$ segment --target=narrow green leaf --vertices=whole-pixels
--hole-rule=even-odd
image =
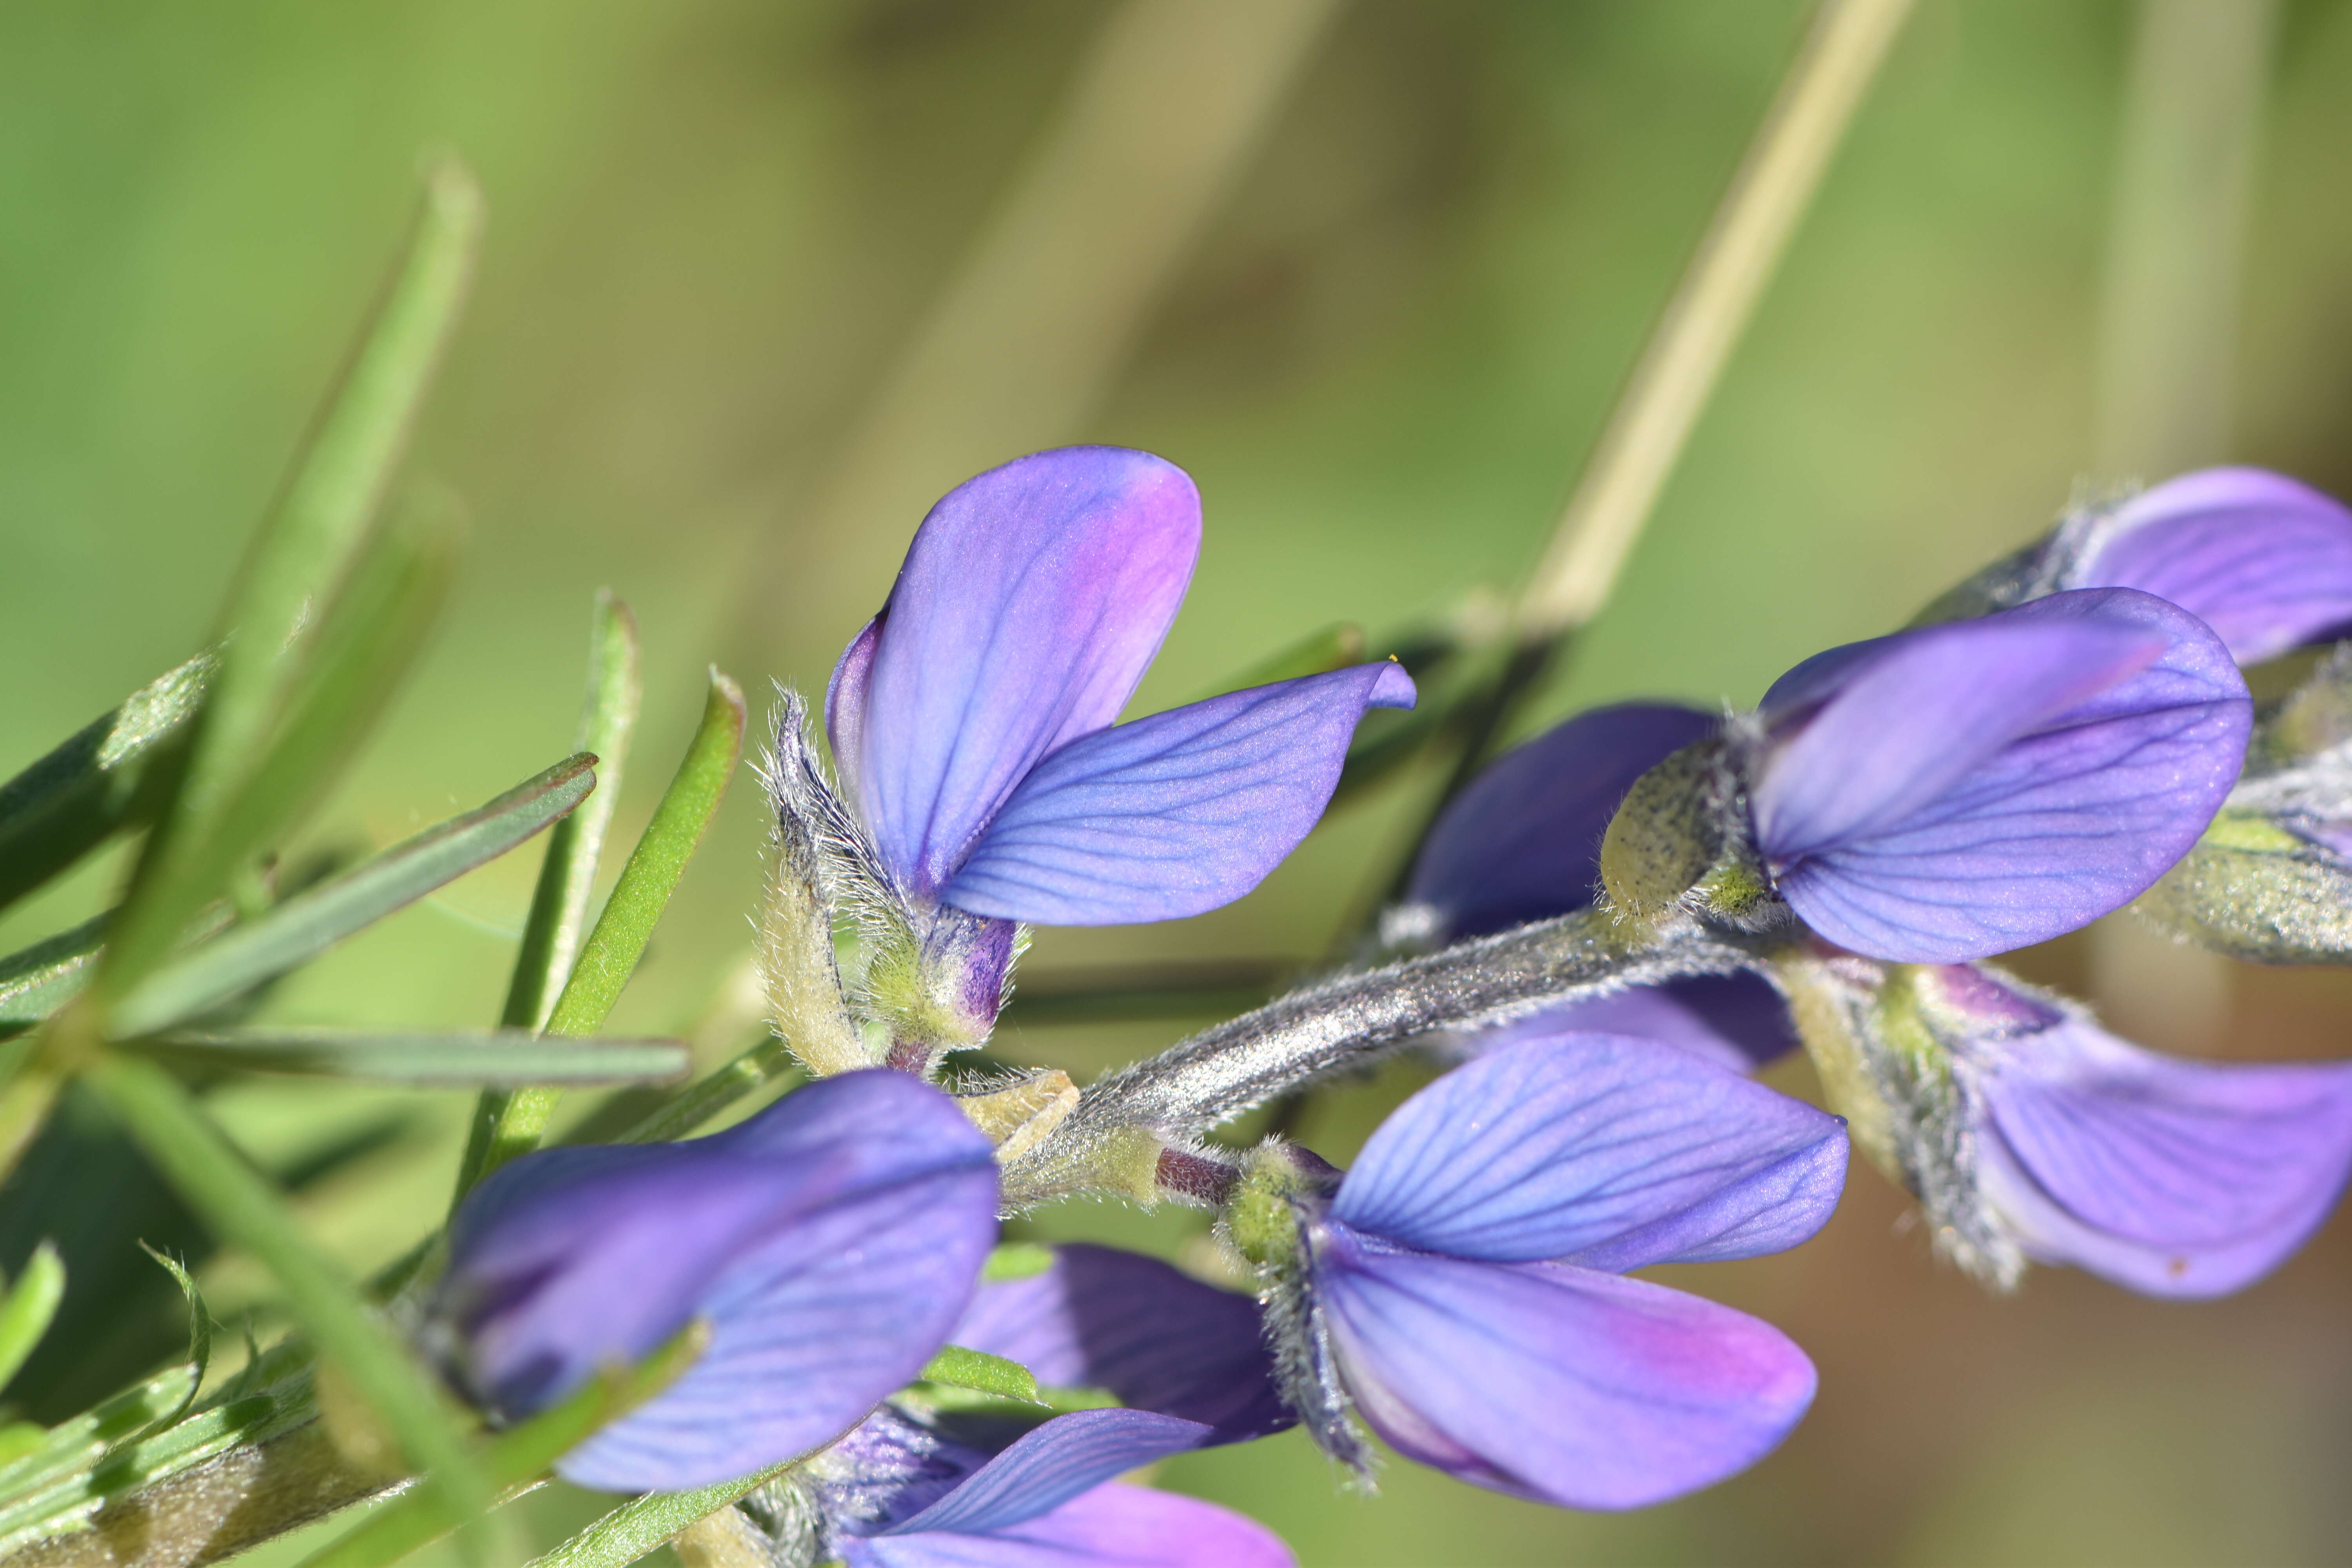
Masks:
[[[130,817],[154,761],[165,743],[184,734],[199,710],[215,661],[210,652],[190,659],[130,696],[121,706],[81,730],[0,787],[0,908],[12,903],[94,848]]]
[[[1061,974],[1047,972],[1024,980],[1005,1011],[1005,1020],[1026,1026],[1171,1017],[1223,1016],[1259,1005],[1274,995],[1285,980],[1304,966],[1304,961],[1271,958],[1111,966]]]
[[[101,915],[0,960],[0,1032],[27,1027],[40,1021],[85,986],[104,935],[108,917]]]
[[[141,1247],[171,1275],[183,1294],[189,1311],[189,1363],[196,1374],[188,1397],[191,1405],[209,1367],[213,1321],[194,1278],[180,1260],[142,1241]]]
[[[109,1501],[185,1471],[244,1442],[256,1440],[278,1414],[275,1400],[260,1394],[206,1410],[108,1453],[88,1467],[68,1471],[40,1490],[0,1509],[0,1554],[64,1531],[96,1513]]]
[[[211,858],[223,869],[243,867],[281,844],[286,832],[317,805],[378,720],[414,663],[446,595],[459,556],[463,527],[454,500],[439,492],[428,492],[404,508],[365,553],[312,634],[314,647],[265,750],[212,826]]]
[[[0,1468],[11,1464],[39,1447],[47,1438],[47,1430],[36,1423],[18,1421],[0,1426]]]
[[[216,1236],[255,1256],[275,1277],[295,1318],[383,1422],[415,1467],[430,1474],[428,1485],[446,1488],[452,1507],[467,1520],[484,1514],[492,1496],[426,1373],[360,1295],[353,1283],[305,1237],[282,1196],[226,1138],[192,1098],[164,1070],[151,1063],[112,1056],[91,1066],[86,1078],[155,1165]]]
[[[53,1243],[44,1239],[31,1255],[21,1274],[0,1304],[0,1389],[4,1389],[36,1348],[53,1320],[62,1300],[66,1280],[62,1260]]]
[[[164,960],[195,908],[219,895],[249,846],[226,842],[216,832],[265,753],[313,652],[320,610],[337,596],[398,465],[467,290],[481,223],[482,200],[470,174],[451,159],[427,169],[424,201],[406,257],[242,564],[221,624],[222,659],[171,809],[151,837],[99,979],[101,993],[119,994]]]
[[[654,929],[723,798],[740,757],[746,713],[743,698],[735,682],[713,668],[703,719],[683,761],[625,868],[563,989],[547,1027],[553,1036],[585,1036],[600,1028],[641,958]],[[476,1179],[538,1144],[560,1092],[551,1088],[519,1090],[502,1110]]]
[[[1339,623],[1317,630],[1247,668],[1213,690],[1199,693],[1196,701],[1228,692],[1324,673],[1363,661],[1367,640],[1360,626],[1348,623]]]
[[[625,1142],[670,1142],[689,1135],[740,1099],[762,1087],[799,1071],[786,1041],[769,1034],[734,1058],[659,1104],[615,1141]]]
[[[193,1067],[367,1079],[417,1088],[476,1088],[486,1083],[601,1085],[676,1082],[690,1070],[690,1055],[684,1042],[653,1039],[555,1039],[520,1030],[458,1032],[347,1032],[294,1027],[161,1034],[123,1047],[139,1054]]]
[[[588,681],[576,748],[600,757],[600,789],[551,833],[500,1022],[509,1027],[543,1030],[576,958],[596,869],[619,795],[625,763],[642,698],[641,655],[637,626],[628,606],[606,590],[598,591],[592,626]],[[510,1089],[486,1089],[476,1108],[456,1190],[460,1198],[487,1164],[494,1136],[511,1098]]]
[[[478,1461],[489,1485],[499,1493],[536,1481],[561,1458],[597,1431],[648,1400],[679,1377],[708,1347],[709,1325],[698,1319],[635,1368],[610,1368],[560,1405],[500,1435],[484,1449]],[[429,1489],[411,1493],[384,1505],[342,1536],[303,1561],[299,1568],[383,1568],[448,1533],[459,1524],[443,1498]]]
[[[90,1466],[110,1447],[150,1428],[173,1410],[183,1408],[196,1385],[195,1368],[185,1365],[170,1368],[50,1430],[40,1446],[0,1468],[0,1509],[12,1509],[61,1476]]]
[[[576,806],[595,785],[595,757],[584,753],[568,759],[472,812],[435,826],[342,875],[296,895],[263,915],[176,959],[121,1000],[108,1019],[110,1031],[125,1038],[170,1027],[321,952],[332,944],[523,842]]]
[[[943,1345],[919,1374],[921,1381],[1031,1403],[1038,1403],[1038,1384],[1029,1369],[1015,1361],[953,1344]]]
[[[642,697],[640,641],[635,619],[627,605],[607,591],[598,592],[588,660],[590,679],[575,749],[599,757],[600,790],[551,835],[501,1021],[509,1028],[544,1029],[578,953],[595,870],[620,793],[623,773]]]
[[[999,1282],[1033,1278],[1048,1270],[1056,1260],[1053,1247],[1031,1242],[1002,1243],[992,1249],[983,1265],[982,1278],[984,1282]]]
[[[649,1494],[636,1498],[606,1514],[556,1548],[532,1561],[526,1568],[624,1568],[660,1548],[687,1527],[735,1502],[800,1462],[797,1457],[744,1478],[688,1491]]]

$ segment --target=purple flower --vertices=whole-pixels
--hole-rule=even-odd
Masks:
[[[1064,1560],[1177,1567],[1289,1563],[1289,1553],[1261,1527],[1208,1504],[1111,1481],[1121,1473],[1182,1451],[1266,1435],[1293,1422],[1276,1392],[1256,1303],[1192,1279],[1156,1259],[1097,1247],[1069,1246],[1043,1274],[984,1286],[953,1334],[954,1342],[1023,1362],[1044,1385],[1106,1389],[1124,1406],[1023,1417],[1013,1406],[966,1412],[908,1395],[885,1405],[849,1436],[780,1483],[789,1494],[754,1500],[772,1521],[797,1521],[814,1534],[812,1560],[836,1558],[856,1568],[914,1568],[917,1564],[1026,1565]]]
[[[2217,1064],[2168,1058],[2112,1036],[2084,1015],[1979,966],[1948,966],[1921,973],[1919,1006],[1948,1046],[1962,1092],[1983,1222],[2036,1261],[2074,1265],[2147,1295],[2193,1298],[2224,1295],[2260,1279],[2299,1248],[2335,1205],[2352,1170],[2352,1064]]]
[[[826,719],[838,764],[884,867],[909,899],[1000,921],[1085,925],[1160,921],[1202,913],[1247,893],[1306,836],[1328,803],[1355,724],[1368,706],[1411,707],[1414,687],[1398,665],[1378,662],[1244,690],[1114,725],[1171,625],[1195,565],[1201,530],[1199,494],[1182,471],[1150,455],[1112,447],[1074,447],[1037,454],[989,471],[951,490],[923,521],[885,606],[843,653],[827,694]]]
[[[1813,1234],[1834,1206],[1844,1175],[1845,1142],[1838,1120],[1656,1041],[1572,1034],[1519,1044],[1478,1058],[1417,1093],[1378,1130],[1336,1187],[1280,1146],[1263,1155],[1227,1213],[1238,1243],[1273,1276],[1291,1399],[1327,1449],[1354,1458],[1349,1408],[1402,1454],[1482,1486],[1545,1502],[1598,1510],[1642,1507],[1714,1483],[1754,1463],[1781,1440],[1811,1403],[1816,1377],[1805,1355],[1774,1328],[1735,1310],[1623,1274],[1655,1264],[1748,1258],[1787,1248]]]
[[[668,1389],[566,1456],[556,1468],[566,1479],[600,1490],[639,1491],[701,1486],[745,1474],[832,1440],[920,1370],[964,1308],[994,1234],[997,1184],[990,1144],[945,1095],[902,1074],[866,1070],[810,1084],[732,1130],[680,1143],[563,1148],[527,1155],[497,1171],[469,1195],[451,1223],[449,1268],[428,1310],[427,1337],[461,1388],[499,1417],[521,1418],[563,1398],[602,1366],[636,1363],[698,1317],[711,1326],[706,1352]]]
[[[1771,888],[1821,937],[1874,958],[1926,963],[1957,962],[2028,945],[2077,928],[2136,897],[2191,847],[2238,778],[2251,723],[2251,702],[2229,652],[2200,621],[2158,598],[2124,588],[2063,592],[1979,619],[1918,629],[1822,653],[1783,676],[1764,697],[1745,771],[1755,851]]]
[[[2352,511],[2325,494],[2278,474],[2250,468],[2217,468],[2176,477],[2114,508],[2063,523],[2051,544],[2058,588],[2130,587],[2164,598],[2206,621],[2242,665],[2256,663],[2311,642],[2333,639],[2352,630]]]
[[[1714,736],[1721,721],[1693,709],[1637,702],[1590,710],[1513,750],[1479,774],[1438,816],[1417,858],[1402,908],[1389,919],[1391,931],[1427,942],[1452,942],[1587,909],[1600,894],[1600,847],[1612,816],[1634,781],[1670,754]],[[1798,1044],[1781,1000],[1766,981],[1751,973],[1693,976],[1655,986],[1633,986],[1591,1001],[1573,1003],[1453,1041],[1460,1050],[1486,1050],[1528,1038],[1580,1030],[1663,1039],[1743,1071],[1781,1056]]]

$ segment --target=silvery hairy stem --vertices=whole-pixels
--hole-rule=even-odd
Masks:
[[[1747,949],[1687,927],[1639,945],[1604,911],[1588,910],[1370,970],[1326,979],[1208,1030],[1088,1087],[1070,1117],[1036,1153],[1006,1171],[1008,1193],[1066,1191],[1058,1178],[1118,1135],[1140,1130],[1172,1138],[1189,1138],[1286,1091],[1374,1060],[1421,1036],[1499,1023],[1544,1006],[1693,974],[1735,971],[1756,963]]]

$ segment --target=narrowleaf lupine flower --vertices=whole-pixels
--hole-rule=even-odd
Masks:
[[[1844,954],[1790,960],[1790,984],[1814,1003],[1801,1009],[1826,1079],[1845,1077],[1864,1089],[1847,1097],[1855,1142],[1921,1196],[1940,1250],[1991,1284],[2013,1286],[2028,1260],[2073,1265],[2148,1296],[2199,1298],[2227,1294],[2263,1278],[2299,1247],[2334,1206],[2352,1169],[2352,1064],[2225,1064],[2186,1061],[2151,1052],[2103,1031],[2084,1011],[1986,965],[1882,966]]]
[[[2252,468],[2217,468],[2185,474],[2117,502],[2075,510],[2042,539],[1944,595],[1922,618],[1941,620],[1977,615],[2059,590],[2128,586],[2164,598],[2207,622],[2242,665],[2258,663],[2295,647],[2352,633],[2352,512],[2332,498],[2284,476]]]
[[[1926,613],[1928,619],[1967,616],[2067,587],[2124,586],[2152,593],[2206,620],[2242,666],[2352,632],[2352,510],[2297,481],[2259,469],[2227,467],[2186,474],[2129,499],[2072,511],[2048,536],[1947,595]],[[2258,723],[2241,784],[2197,845],[2136,906],[2140,914],[2180,939],[2258,963],[2337,962],[2352,952],[2352,668],[2342,648],[2291,700]]]
[[[854,806],[861,856],[888,918],[867,921],[868,942],[880,950],[867,987],[908,1059],[985,1039],[1015,950],[1016,922],[1090,925],[1171,920],[1214,909],[1251,890],[1305,837],[1328,803],[1356,723],[1368,707],[1411,707],[1414,686],[1399,665],[1381,661],[1257,687],[1115,724],[1170,628],[1193,571],[1202,534],[1199,495],[1184,472],[1148,453],[1078,447],[1024,457],[958,486],[923,520],[885,606],[845,648],[830,682],[824,713],[838,771]]]
[[[787,1566],[839,1561],[852,1568],[1024,1568],[1042,1563],[1131,1563],[1136,1568],[1276,1568],[1292,1561],[1281,1542],[1255,1523],[1197,1500],[1114,1481],[1116,1476],[1178,1452],[1266,1435],[1293,1422],[1276,1394],[1256,1303],[1201,1283],[1152,1258],[1098,1247],[1066,1246],[1042,1274],[984,1285],[952,1335],[955,1343],[1024,1363],[1049,1389],[1102,1391],[1121,1405],[1052,1414],[1000,1400],[965,1406],[919,1389],[890,1401],[839,1444],[748,1499],[740,1525],[757,1531],[771,1560]]]
[[[2202,622],[2166,602],[2128,588],[2062,592],[1978,619],[1924,627],[1822,653],[1783,676],[1726,739],[1681,751],[1636,782],[1603,840],[1603,879],[1619,910],[1650,921],[1686,910],[1765,934],[1788,929],[1790,916],[1836,945],[1879,959],[1954,963],[2025,946],[2080,927],[2137,896],[2190,849],[2238,778],[2251,724],[2251,700],[2229,652]]]
[[[898,1073],[866,1070],[805,1086],[736,1128],[687,1142],[551,1149],[517,1159],[483,1181],[452,1218],[448,1269],[427,1310],[425,1339],[460,1390],[499,1419],[523,1418],[571,1394],[600,1367],[636,1363],[698,1318],[709,1325],[709,1347],[674,1384],[560,1460],[558,1473],[585,1488],[632,1492],[701,1486],[743,1475],[834,1440],[924,1366],[968,1302],[996,1230],[997,1180],[990,1145],[945,1094]]]
[[[1610,820],[1633,782],[1670,754],[1716,735],[1720,719],[1675,704],[1633,703],[1591,710],[1511,751],[1478,775],[1437,817],[1418,856],[1402,904],[1382,917],[1387,945],[1432,947],[1587,909],[1601,893],[1600,847]],[[1759,974],[1692,975],[1658,985],[1630,986],[1592,1000],[1549,1008],[1506,1026],[1455,1037],[1454,1049],[1473,1052],[1574,1029],[1664,1039],[1742,1071],[1778,1058],[1798,1045],[1780,997]]]
[[[1803,1352],[1770,1325],[1694,1296],[1623,1276],[1647,1265],[1745,1258],[1782,1250],[1810,1237],[1832,1211],[1843,1184],[1846,1143],[1838,1120],[1668,1045],[1618,1036],[1566,1035],[1497,1049],[1436,1080],[1391,1115],[1344,1175],[1303,1152],[1276,1142],[1258,1152],[1225,1209],[1232,1237],[1265,1279],[1286,1394],[1326,1451],[1360,1466],[1369,1458],[1350,1413],[1404,1455],[1475,1484],[1544,1502],[1596,1510],[1642,1507],[1711,1484],[1753,1464],[1780,1441],[1811,1404],[1816,1375]]]

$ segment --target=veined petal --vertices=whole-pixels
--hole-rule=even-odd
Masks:
[[[1842,1190],[1847,1145],[1840,1120],[1670,1046],[1621,1036],[1575,1035],[1525,1041],[1471,1061],[1413,1095],[1375,1131],[1341,1183],[1331,1214],[1349,1228],[1423,1251],[1500,1263],[1569,1258],[1593,1267],[1622,1271],[1654,1263],[1754,1257],[1798,1244],[1824,1224]]]
[[[1399,665],[1382,662],[1249,689],[1148,717],[1076,740],[1046,758],[1021,783],[940,897],[971,912],[1045,924],[1093,925],[1171,920],[1215,909],[1250,891],[1307,835],[1329,800],[1357,721],[1368,707],[1411,707],[1414,688]]]
[[[1021,458],[964,482],[935,506],[918,531],[881,616],[862,679],[856,642],[845,656],[827,705],[835,748],[881,855],[914,892],[927,897],[951,878],[980,832],[1035,762],[1075,739],[1112,724],[1162,642],[1180,605],[1197,559],[1201,527],[1198,492],[1181,470],[1149,454],[1111,447],[1068,447]]]
[[[1585,1509],[1626,1509],[1655,1503],[1719,1481],[1756,1462],[1780,1443],[1810,1405],[1817,1379],[1804,1353],[1772,1326],[1725,1307],[1654,1284],[1555,1264],[1492,1264],[1383,1249],[1329,1225],[1315,1239],[1314,1288],[1347,1384],[1368,1424],[1401,1452],[1469,1482],[1539,1501]]]
[[[1937,657],[1870,661],[1830,695],[1810,724],[1769,761],[1753,796],[1759,845],[1774,865],[1777,889],[1815,932],[1879,960],[1947,963],[2014,949],[2071,931],[2135,898],[2188,851],[2237,780],[2251,724],[2251,703],[2229,653],[2200,621],[2146,594],[2114,588],[2058,594],[1978,621],[1926,628],[1889,642],[1936,639]],[[2032,721],[1988,752],[1998,715],[1966,694],[2010,678]],[[2104,668],[2115,679],[2091,691],[2016,666],[2035,649],[2080,671]],[[1958,773],[1886,754],[1896,737],[1904,747],[1966,752],[1969,766]],[[2159,641],[2153,660],[2116,653],[2116,627]],[[1946,738],[1912,719],[1975,715]],[[1970,673],[1969,649],[1986,650],[1998,668]]]
[[[1759,975],[1744,973],[1695,975],[1654,985],[1630,986],[1591,1000],[1565,1004],[1493,1028],[1455,1037],[1454,1047],[1465,1060],[1524,1040],[1571,1034],[1627,1035],[1668,1044],[1736,1072],[1748,1073],[1787,1054],[1800,1044],[1784,998]]]
[[[1789,863],[1897,826],[2003,751],[2148,665],[2164,652],[2164,639],[2127,624],[1994,616],[1880,638],[1872,656],[1847,666],[1844,679],[1793,735],[1769,748],[1753,785],[1752,802],[1759,847],[1775,862]],[[1769,693],[1761,710],[1769,724],[1778,711]]]
[[[2254,664],[2299,646],[2340,635],[2352,626],[2352,510],[2325,494],[2278,474],[2250,468],[2218,468],[2180,476],[2135,497],[2105,521],[2096,545],[2071,574],[2070,586],[2120,586],[2139,589],[2171,602],[2208,623],[2241,664]]]
[[[1719,721],[1709,714],[1674,705],[1633,702],[1580,714],[1507,754],[1479,774],[1439,816],[1421,849],[1405,898],[1442,910],[1450,938],[1479,935],[1588,907],[1597,895],[1599,846],[1612,816],[1634,781],[1666,756],[1707,736]]]
[[[939,1531],[845,1541],[839,1544],[847,1568],[1295,1568],[1295,1559],[1278,1538],[1257,1523],[1231,1511],[1185,1496],[1111,1482],[1080,1496],[1046,1514],[982,1535]]]
[[[1119,1475],[1166,1458],[1219,1441],[1213,1430],[1201,1424],[1146,1410],[1104,1409],[1066,1413],[1043,1423],[1002,1449],[939,1500],[883,1532],[901,1536],[940,1531],[974,1533],[996,1531],[1041,1515]]]
[[[2184,1061],[2145,1050],[2083,1022],[2068,1021],[2047,1030],[1989,1044],[1979,1088],[1990,1115],[1979,1144],[1979,1185],[2030,1255],[2047,1262],[2074,1264],[2147,1294],[2208,1298],[2238,1289],[2268,1273],[2303,1244],[2335,1205],[2352,1170],[2352,1064],[2227,1064]]]
[[[962,1309],[993,1235],[996,1184],[991,1147],[945,1096],[903,1074],[870,1070],[819,1080],[726,1133],[679,1144],[557,1150],[521,1158],[488,1179],[461,1209],[452,1230],[452,1262],[433,1316],[462,1348],[464,1374],[509,1415],[524,1415],[562,1397],[601,1365],[635,1362],[698,1316],[712,1325],[709,1347],[675,1384],[561,1460],[558,1471],[583,1487],[635,1491],[697,1486],[742,1474],[833,1439],[921,1368]]]
[[[1157,1258],[1104,1247],[1071,1243],[1056,1248],[1054,1266],[1034,1277],[983,1285],[951,1335],[954,1342],[1020,1362],[1048,1385],[1104,1387],[1129,1407],[1178,1416],[1210,1428],[1217,1441],[1234,1441],[1279,1430],[1295,1423],[1276,1390],[1259,1307],[1253,1299],[1198,1281]]]

